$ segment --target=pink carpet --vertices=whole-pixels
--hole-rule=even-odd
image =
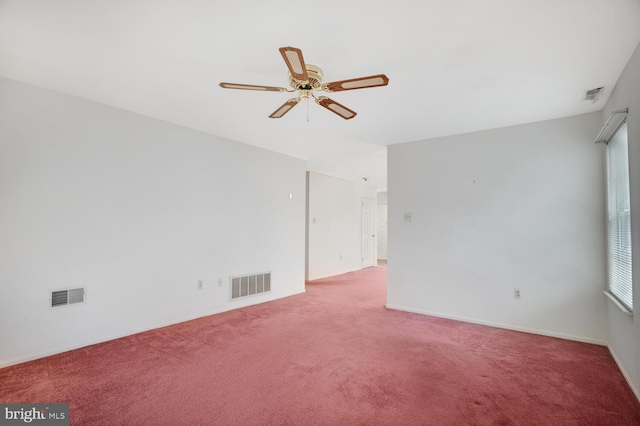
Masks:
[[[0,370],[0,403],[70,403],[71,424],[78,425],[618,425],[640,425],[640,406],[605,347],[527,334],[385,309],[386,267],[377,267],[309,283],[305,294],[142,333]]]

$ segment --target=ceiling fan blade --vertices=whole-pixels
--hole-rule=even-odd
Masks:
[[[356,112],[336,102],[329,98],[323,96],[316,99],[316,103],[317,103],[332,112],[340,116],[346,120],[350,119],[356,116],[357,114]]]
[[[357,89],[373,87],[386,86],[389,80],[387,76],[383,74],[345,80],[344,80],[323,84],[322,89],[329,92],[336,92]]]
[[[299,98],[294,98],[292,99],[291,99],[286,102],[272,113],[269,117],[270,118],[280,118],[286,114],[290,110],[295,106],[297,105],[300,100]]]
[[[253,90],[260,91],[271,91],[284,92],[289,91],[285,88],[279,87],[266,86],[254,85],[241,84],[222,82],[219,85],[220,87],[228,89]]]
[[[302,81],[308,81],[308,76],[306,66],[301,50],[297,48],[291,47],[283,47],[279,49],[279,50],[284,59],[291,74],[295,79]]]

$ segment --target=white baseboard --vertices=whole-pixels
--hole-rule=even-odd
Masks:
[[[611,346],[607,345],[609,351],[617,366],[621,372],[627,383],[637,399],[640,403],[640,391],[636,387],[617,356]]]
[[[178,320],[171,321],[149,327],[139,328],[135,328],[120,334],[116,334],[99,339],[87,341],[74,345],[49,351],[40,352],[36,354],[4,361],[0,361],[0,368],[3,368],[31,361],[90,346],[149,331],[182,323],[209,316],[240,309],[246,308],[257,304],[266,303],[299,294],[305,293],[307,289],[303,289],[302,291],[277,297],[273,299],[256,301],[248,304],[227,306],[221,309],[197,315],[191,316]]]
[[[604,346],[608,346],[608,342],[602,340],[581,336],[577,336],[549,331],[516,326],[488,321],[479,320],[475,319],[427,311],[413,309],[401,306],[386,304],[387,309],[392,309],[420,314],[470,323],[488,326],[504,329],[552,337]]]

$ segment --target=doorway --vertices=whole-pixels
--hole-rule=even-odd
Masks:
[[[377,257],[378,265],[386,265],[387,257],[387,221],[388,223],[387,216],[388,211],[386,199],[386,193],[380,193],[379,195],[377,207],[377,230],[376,234],[377,238]],[[381,196],[385,194],[385,198]]]
[[[373,198],[362,197],[362,222],[361,220],[362,226],[362,268],[375,266],[377,261],[376,256],[376,245],[375,234],[376,230],[375,211],[375,199]]]

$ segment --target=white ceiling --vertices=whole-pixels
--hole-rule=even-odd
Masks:
[[[599,111],[640,39],[640,0],[512,0],[368,1],[330,0],[311,2],[244,0],[215,1],[211,0],[0,0],[0,75],[304,159],[311,170],[359,182],[365,176],[380,190],[386,190],[386,145]],[[218,87],[219,81],[287,87],[287,69],[277,48],[284,46],[301,47],[306,62],[323,68],[325,82],[384,73],[390,78],[389,86],[330,94],[332,98],[359,113],[354,119],[346,121],[315,104],[308,105],[301,103],[281,119],[268,119],[268,115],[293,95],[286,93],[227,90]],[[595,104],[582,101],[584,90],[605,85],[605,95]]]

